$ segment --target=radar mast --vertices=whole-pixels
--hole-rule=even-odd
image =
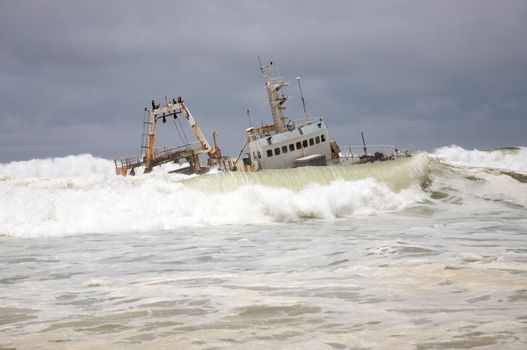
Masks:
[[[264,66],[260,66],[261,71],[266,81],[265,83],[274,123],[277,134],[286,131],[285,125],[286,127],[284,112],[285,108],[284,105],[288,98],[280,91],[283,87],[289,85],[279,77],[274,67],[272,61],[270,63]]]

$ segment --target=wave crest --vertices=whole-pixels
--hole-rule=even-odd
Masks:
[[[386,184],[372,178],[368,178],[354,181],[336,180],[327,184],[313,183],[298,191],[282,187],[274,187],[256,184],[248,184],[228,192],[209,193],[198,190],[180,181],[171,180],[170,175],[130,179],[114,178],[103,181],[84,179],[51,179],[44,181],[37,179],[4,179],[0,184],[0,234],[18,236],[41,236],[66,235],[90,233],[141,232],[177,229],[184,226],[265,224],[280,222],[297,222],[307,219],[321,219],[328,220],[351,215],[364,215],[379,211],[401,209],[422,199],[425,195],[417,184],[399,192],[394,191]]]
[[[89,154],[84,154],[80,155],[72,155],[61,157],[42,159],[34,159],[26,161],[17,161],[5,164],[0,164],[0,175],[21,178],[30,178],[34,177],[53,178],[78,177],[85,176],[106,176],[115,175],[114,165],[113,161],[96,157]]]
[[[493,168],[497,169],[527,172],[527,147],[522,147],[495,149],[486,151],[475,149],[470,151],[455,145],[438,148],[429,156],[454,165],[474,167]]]

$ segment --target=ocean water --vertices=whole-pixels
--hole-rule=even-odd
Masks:
[[[468,150],[452,145],[399,161],[355,166],[283,170],[249,174],[214,174],[197,177],[167,174],[161,169],[151,174],[124,178],[115,176],[112,161],[85,155],[0,164],[0,349],[305,349],[527,349],[527,148]]]

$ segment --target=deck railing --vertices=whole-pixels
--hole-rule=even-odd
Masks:
[[[206,152],[198,142],[194,142],[183,145],[169,148],[165,147],[159,148],[154,150],[153,158],[153,162],[156,163],[162,162],[160,164],[165,160],[170,161],[174,159],[174,155],[181,153],[184,151],[192,151],[197,154]],[[142,166],[146,163],[145,155],[140,156],[133,156],[116,159],[114,161],[116,169],[124,168],[125,169],[130,169]]]
[[[396,146],[390,145],[367,145],[366,147],[368,155],[374,155],[377,153],[382,153],[385,157],[389,157],[398,158],[402,157],[406,154],[400,151]],[[340,146],[340,160],[346,162],[350,162],[359,161],[360,157],[364,155],[364,145],[359,145],[357,146]]]

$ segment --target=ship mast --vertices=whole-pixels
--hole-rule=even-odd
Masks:
[[[267,91],[270,106],[273,117],[273,120],[277,133],[285,132],[285,119],[284,112],[285,108],[284,105],[288,98],[282,93],[280,91],[283,87],[289,85],[276,75],[275,75],[272,61],[267,65],[262,67],[260,64],[260,68],[266,80],[265,86]]]

